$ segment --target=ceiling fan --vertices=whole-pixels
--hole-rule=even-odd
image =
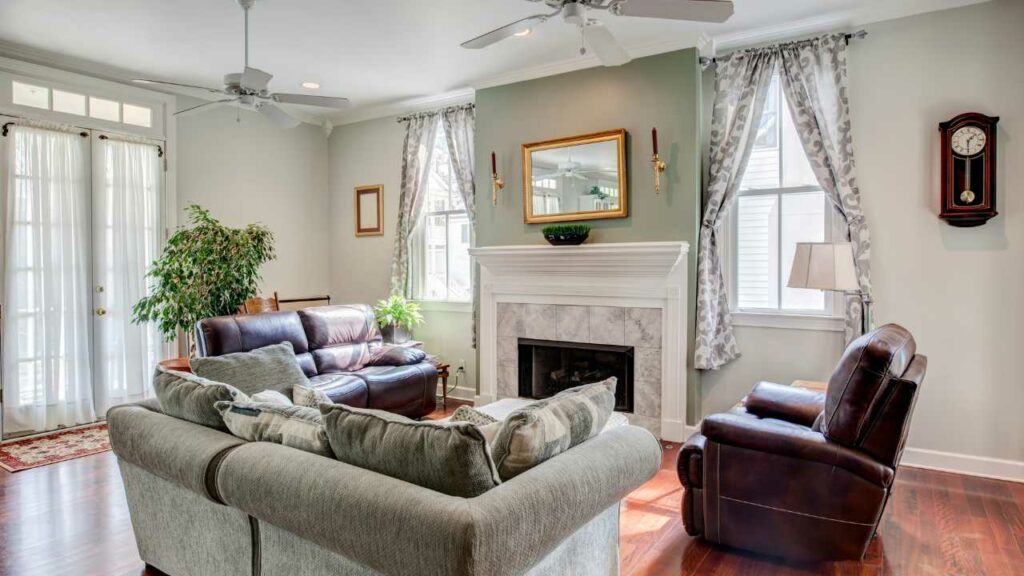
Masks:
[[[461,44],[466,49],[480,49],[512,36],[528,34],[533,27],[560,15],[564,22],[576,26],[581,35],[580,55],[585,54],[588,45],[604,66],[615,66],[627,63],[631,58],[602,23],[587,16],[589,11],[604,11],[611,15],[720,23],[726,21],[733,13],[733,3],[729,0],[528,0],[534,2],[542,1],[556,11],[550,13],[533,15],[501,27]]]
[[[229,73],[224,76],[224,88],[220,89],[174,82],[148,79],[133,79],[134,83],[164,85],[197,89],[226,96],[226,98],[201,104],[175,113],[177,115],[208,106],[229,103],[237,103],[244,107],[256,110],[275,124],[283,128],[292,128],[302,123],[299,119],[275,104],[296,104],[337,109],[346,109],[349,105],[349,100],[345,98],[300,94],[274,93],[269,92],[267,87],[273,76],[266,72],[249,66],[249,12],[256,0],[236,0],[244,11],[245,31],[245,50],[244,71],[240,73]]]

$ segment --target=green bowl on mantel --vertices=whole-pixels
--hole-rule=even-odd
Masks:
[[[556,246],[579,245],[583,243],[588,239],[590,230],[589,226],[573,225],[566,226],[549,226],[544,228],[542,232],[546,240],[552,245]]]

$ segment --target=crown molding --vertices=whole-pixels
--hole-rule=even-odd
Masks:
[[[471,103],[475,100],[475,90],[471,87],[467,87],[434,95],[407,99],[378,105],[357,108],[347,112],[335,113],[328,120],[336,126],[349,124],[386,117],[425,111],[433,109],[462,104]]]

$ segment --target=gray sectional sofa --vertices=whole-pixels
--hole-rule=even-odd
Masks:
[[[120,466],[140,556],[148,564],[172,576],[480,575],[613,575],[619,572],[619,500],[653,476],[661,464],[661,446],[648,431],[630,425],[613,428],[472,499],[452,497],[326,457],[275,444],[248,441],[163,414],[156,400],[114,407],[108,414],[111,442]]]

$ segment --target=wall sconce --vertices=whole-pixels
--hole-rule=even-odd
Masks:
[[[665,162],[659,156],[658,138],[656,128],[652,128],[652,137],[653,151],[652,162],[655,178],[655,188],[656,194],[660,194],[660,175],[666,170],[667,166]]]
[[[505,184],[503,180],[498,177],[496,166],[496,154],[492,151],[491,155],[492,177],[492,203],[495,207],[497,204],[497,191],[504,188]]]

